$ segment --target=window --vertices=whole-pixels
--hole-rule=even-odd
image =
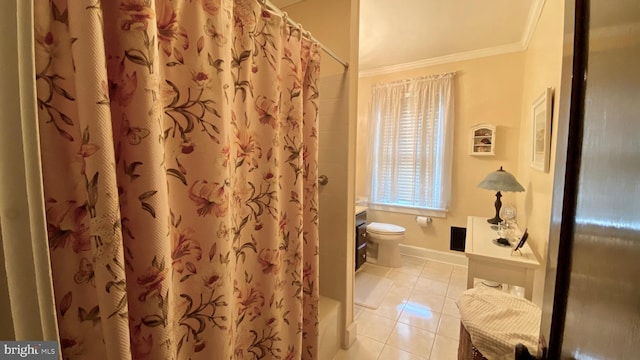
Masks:
[[[451,150],[453,138],[453,108],[452,89],[453,73],[376,85],[372,88],[372,98],[370,112],[373,145],[371,149],[371,179],[370,204],[401,210],[397,208],[420,210],[446,210],[448,206],[451,178]]]

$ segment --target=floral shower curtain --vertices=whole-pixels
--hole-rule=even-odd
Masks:
[[[315,359],[317,352],[318,271],[317,142],[319,47],[255,0],[151,0],[89,1],[35,0],[36,74],[46,208],[55,294],[63,358],[75,359]]]

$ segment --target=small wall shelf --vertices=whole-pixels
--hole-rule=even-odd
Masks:
[[[496,126],[489,124],[480,124],[472,127],[471,150],[471,155],[486,156],[490,156],[495,155],[495,134]]]

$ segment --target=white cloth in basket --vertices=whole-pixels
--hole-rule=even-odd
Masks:
[[[537,352],[541,314],[541,309],[528,300],[511,295],[494,289],[480,288],[468,289],[460,295],[457,301],[461,316],[461,320],[469,334],[473,344],[485,357],[491,360],[496,359],[513,359],[515,346],[519,343],[525,344],[534,356]]]

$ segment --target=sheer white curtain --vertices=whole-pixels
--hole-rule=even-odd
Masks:
[[[449,204],[451,176],[451,164],[453,133],[453,73],[438,75],[375,85],[372,90],[372,96],[369,116],[371,127],[371,173],[370,204],[380,207],[446,210]]]

